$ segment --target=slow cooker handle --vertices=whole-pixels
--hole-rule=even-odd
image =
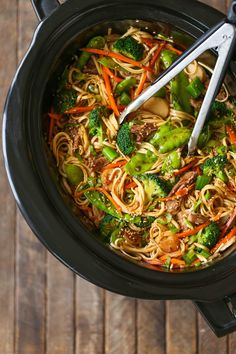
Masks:
[[[60,4],[58,0],[31,0],[34,10],[36,14],[40,21],[49,16],[56,8],[60,6]]]
[[[196,306],[203,316],[215,334],[219,337],[221,337],[232,332],[236,330],[236,294],[225,297],[224,299],[211,302],[195,302]]]

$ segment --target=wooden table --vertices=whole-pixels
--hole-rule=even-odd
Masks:
[[[76,276],[56,260],[41,244],[32,233],[17,209],[8,185],[1,157],[0,178],[0,231],[0,354],[195,354],[236,354],[236,333],[220,339],[215,337],[190,301],[152,301],[136,300],[114,294],[97,287]],[[18,64],[29,44],[37,22],[29,0],[0,0],[0,111],[2,111],[8,87]],[[205,0],[204,2],[225,12],[230,0]]]

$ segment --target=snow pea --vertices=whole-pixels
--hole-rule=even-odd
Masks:
[[[73,185],[77,185],[81,182],[83,181],[84,176],[82,171],[80,167],[76,165],[71,164],[68,164],[64,165],[64,170],[67,176],[69,182]]]
[[[164,137],[159,140],[159,152],[162,153],[166,153],[173,150],[178,148],[184,145],[188,142],[189,139],[192,131],[186,128],[176,128],[171,131],[164,136]]]
[[[133,77],[128,77],[122,81],[117,85],[115,89],[115,93],[116,95],[120,95],[122,92],[130,90],[130,88],[134,87],[136,84],[136,79]]]
[[[182,111],[189,113],[192,113],[192,107],[190,101],[190,95],[188,91],[187,90],[187,86],[189,85],[189,81],[187,76],[184,71],[181,71],[170,83],[170,87],[174,109]],[[177,54],[169,50],[163,50],[160,57],[163,65],[166,70],[178,57]]]
[[[167,156],[163,163],[162,167],[162,171],[163,173],[167,173],[172,171],[175,169],[179,169],[181,165],[181,159],[180,154],[178,151],[174,150]]]
[[[125,171],[130,175],[139,175],[144,173],[150,169],[157,160],[157,156],[155,155],[150,151],[149,151],[145,154],[137,152],[130,160],[125,166]]]
[[[150,143],[155,146],[155,147],[159,145],[159,141],[167,134],[174,129],[174,127],[168,124],[163,124],[165,125],[161,125],[160,127],[154,135],[150,140],[149,143]]]

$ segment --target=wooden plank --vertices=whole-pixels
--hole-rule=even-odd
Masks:
[[[0,223],[1,236],[0,239],[0,293],[0,354],[12,354],[14,350],[14,296],[15,268],[14,264],[15,240],[15,203],[12,196],[6,176],[3,164],[2,154],[0,154],[0,216],[1,214]],[[6,1],[0,0],[0,46],[1,50],[0,61],[0,116],[2,120],[3,108],[8,89],[14,73],[16,69],[16,53],[17,31],[16,25],[17,23],[17,0],[12,0]]]
[[[75,347],[76,349],[75,354],[104,354],[104,290],[92,284],[91,284],[79,277],[76,277],[76,317],[75,321],[76,327],[76,336],[75,340],[76,342]]]
[[[74,279],[74,274],[49,253],[47,253],[47,309],[46,314],[47,316],[46,321],[47,325],[46,344],[46,354],[70,354],[74,353]]]
[[[44,353],[45,345],[45,286],[46,280],[45,273],[45,248],[36,238],[31,232],[18,212],[17,217],[16,262],[16,343],[15,354],[40,354]]]
[[[236,342],[236,332],[233,333],[228,336],[228,354],[235,354]]]
[[[137,303],[137,354],[142,354],[146,353],[151,354],[165,354],[165,302],[156,300],[138,300]]]
[[[16,243],[16,331],[15,354],[41,354],[45,352],[45,294],[46,274],[45,259],[46,252],[44,247],[36,238],[29,229],[18,211],[17,216]],[[26,0],[20,0],[18,12],[18,59],[20,60],[27,49],[37,23],[36,18],[32,10],[31,3]]]
[[[137,340],[136,336],[140,334],[136,330],[136,302],[137,300],[126,297],[108,292],[106,292],[106,301],[105,330],[105,353],[108,354],[121,354],[119,353],[136,354],[136,344]]]
[[[226,336],[222,338],[217,338],[201,315],[199,313],[198,318],[198,328],[199,334],[198,353],[201,354],[211,353],[216,354],[227,354],[227,336]]]
[[[196,325],[196,311],[194,306],[191,301],[182,300],[168,301],[166,303],[166,354],[178,353],[185,354],[193,354],[197,353],[197,343],[196,336],[197,332]]]

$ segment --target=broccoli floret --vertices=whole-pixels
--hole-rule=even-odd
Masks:
[[[103,136],[102,119],[101,119],[104,115],[105,117],[108,115],[108,111],[107,108],[102,106],[103,107],[98,107],[94,109],[90,112],[89,119],[89,134],[92,136],[96,136],[96,134],[98,138],[100,143],[102,143],[103,139]]]
[[[198,238],[198,242],[203,245],[209,248],[210,250],[217,242],[220,234],[220,230],[218,224],[214,222],[211,223],[211,224],[204,229],[202,233]]]
[[[227,165],[228,161],[225,155],[218,155],[214,157],[206,160],[202,166],[203,174],[207,176],[215,176],[222,180],[223,182],[227,182],[228,179],[224,171],[224,167]]]
[[[120,221],[114,217],[110,215],[106,215],[101,221],[99,225],[99,229],[101,237],[102,237],[102,241],[106,243],[109,243],[112,232],[119,227]]]
[[[64,88],[56,92],[54,99],[54,104],[53,104],[55,112],[58,113],[63,113],[74,107],[76,105],[77,93],[75,90],[71,89]]]
[[[135,147],[134,135],[131,132],[130,127],[128,123],[124,123],[120,128],[117,135],[117,143],[119,148],[123,154],[128,155],[132,153],[134,151]]]
[[[132,37],[130,36],[126,36],[128,37],[123,37],[117,40],[113,45],[113,49],[126,56],[133,59],[138,61],[142,59],[144,50],[144,46]]]
[[[143,182],[143,184],[145,193],[148,201],[152,201],[155,196],[162,198],[166,197],[169,193],[171,188],[170,187],[168,182],[162,179],[155,174],[145,174],[137,177]]]
[[[222,102],[214,101],[211,107],[211,110],[214,116],[220,118],[227,116],[231,116],[233,112],[228,108],[224,102]]]

